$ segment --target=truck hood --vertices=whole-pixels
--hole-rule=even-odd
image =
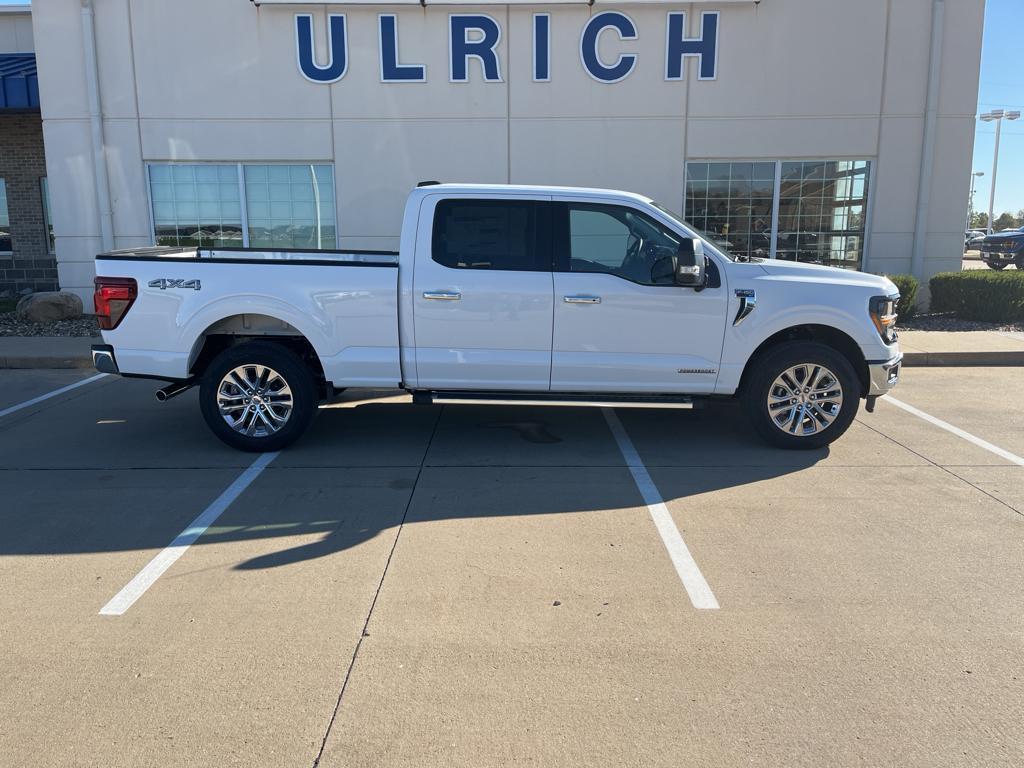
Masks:
[[[761,266],[768,275],[783,279],[818,283],[823,285],[856,286],[876,290],[880,296],[898,293],[898,289],[888,278],[863,272],[832,267],[774,259],[762,261]]]
[[[1024,241],[1024,231],[1012,231],[997,233],[986,236],[982,242],[982,245],[1016,245]]]

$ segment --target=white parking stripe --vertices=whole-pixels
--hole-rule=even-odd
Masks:
[[[610,408],[601,409],[618,444],[619,449],[646,504],[653,521],[694,607],[698,609],[719,609],[719,605],[712,591],[691,554],[640,457],[614,410]]]
[[[241,494],[277,456],[279,452],[260,454],[243,473],[185,529],[163,550],[158,554],[113,598],[100,611],[100,615],[122,615],[135,603],[162,574],[168,570],[205,531]]]
[[[887,402],[902,409],[975,445],[1020,466],[1024,466],[1024,458],[990,443],[957,427],[890,396],[880,398],[880,402]]]
[[[100,373],[67,386],[57,389],[26,401],[7,408],[0,411],[0,418],[64,393],[75,389],[107,376],[108,374],[104,373]]]

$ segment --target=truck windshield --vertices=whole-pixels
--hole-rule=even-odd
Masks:
[[[737,261],[742,259],[728,251],[726,242],[712,234],[702,230],[685,221],[681,216],[670,209],[652,200],[651,204],[660,211],[669,217],[685,230],[696,234],[709,245],[713,251],[722,257],[732,261]]]

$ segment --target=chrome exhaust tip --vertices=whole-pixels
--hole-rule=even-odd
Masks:
[[[158,402],[164,402],[183,393],[195,385],[194,379],[188,379],[182,381],[174,382],[156,391],[155,395]]]

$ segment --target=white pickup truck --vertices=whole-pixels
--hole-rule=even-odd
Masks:
[[[405,208],[399,251],[310,251],[203,248],[151,248],[102,254],[96,259],[95,304],[105,343],[93,347],[94,364],[102,372],[170,381],[156,396],[162,401],[198,384],[202,414],[213,432],[232,447],[255,451],[279,450],[302,435],[322,401],[344,388],[404,388],[418,402],[687,407],[709,397],[741,400],[756,433],[784,448],[820,448],[845,433],[864,398],[869,407],[897,383],[902,359],[895,335],[897,288],[885,277],[806,264],[732,257],[664,207],[641,195],[606,190],[523,186],[424,184],[411,191]]]

